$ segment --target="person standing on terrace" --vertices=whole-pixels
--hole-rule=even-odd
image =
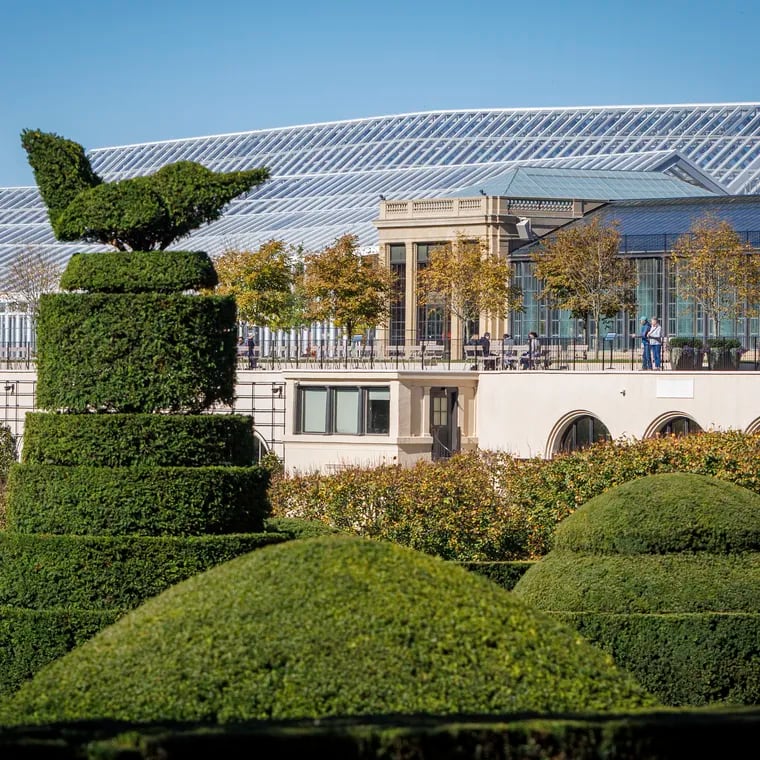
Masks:
[[[663,329],[657,317],[651,317],[651,326],[648,333],[648,338],[651,354],[651,360],[653,368],[657,370],[661,369],[661,356],[663,337]]]
[[[640,321],[640,335],[642,346],[642,370],[648,370],[652,369],[652,365],[651,348],[648,335],[652,326],[646,317],[642,317]]]

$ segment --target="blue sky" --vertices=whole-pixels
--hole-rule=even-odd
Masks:
[[[33,177],[18,139],[24,127],[56,132],[89,148],[414,111],[456,108],[731,102],[760,100],[759,2],[729,0],[711,3],[695,0],[493,2],[436,0],[332,1],[270,0],[4,0],[0,8],[0,186],[32,185]]]

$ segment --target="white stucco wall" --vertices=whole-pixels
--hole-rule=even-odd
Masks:
[[[704,430],[753,430],[760,422],[760,374],[753,372],[645,372],[639,371],[577,372],[525,371],[519,372],[481,373],[478,386],[476,420],[479,447],[483,449],[504,450],[521,457],[551,456],[562,433],[573,419],[584,414],[594,415],[605,424],[613,438],[629,437],[639,439],[649,436],[669,419],[678,416],[689,416]]]

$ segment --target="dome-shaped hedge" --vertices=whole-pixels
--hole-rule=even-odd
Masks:
[[[19,723],[101,718],[132,720],[231,720],[380,714],[541,711],[545,712],[625,710],[655,703],[628,674],[618,671],[605,654],[593,648],[567,626],[526,606],[522,601],[483,578],[445,562],[395,545],[344,536],[329,536],[290,542],[258,550],[183,582],[151,600],[41,672],[7,701],[0,719]]]
[[[653,475],[619,486],[587,502],[558,526],[551,551],[524,574],[513,590],[527,602],[574,624],[586,637],[613,654],[619,665],[633,673],[651,692],[669,704],[701,704],[720,701],[757,703],[760,694],[760,496],[744,488],[706,476],[683,473]]]

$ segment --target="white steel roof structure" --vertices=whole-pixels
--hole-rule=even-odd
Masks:
[[[463,188],[470,188],[519,165],[605,170],[662,171],[697,184],[705,177],[733,195],[760,192],[760,103],[725,104],[453,110],[386,116],[88,150],[96,171],[108,181],[151,173],[166,164],[179,160],[196,160],[215,170],[227,171],[267,165],[273,179],[230,205],[222,218],[173,246],[203,250],[213,255],[231,246],[252,247],[273,237],[314,250],[349,232],[358,234],[361,246],[375,245],[378,237],[371,221],[377,217],[379,199],[450,195]],[[56,243],[48,224],[46,212],[35,188],[0,188],[0,266],[25,245],[35,246],[51,259],[64,263],[75,250],[101,250],[98,246]]]

